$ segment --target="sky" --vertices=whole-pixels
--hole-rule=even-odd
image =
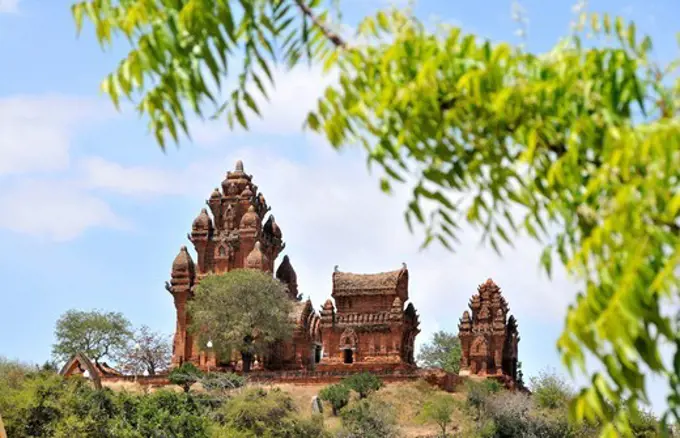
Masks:
[[[136,327],[142,324],[171,335],[176,318],[172,298],[163,287],[179,247],[188,244],[186,234],[211,192],[240,158],[266,198],[282,229],[288,255],[297,272],[300,291],[318,308],[331,293],[331,277],[335,264],[342,271],[368,273],[399,269],[404,261],[410,272],[410,298],[420,313],[422,331],[417,340],[419,346],[438,330],[456,331],[458,320],[478,285],[491,277],[501,287],[521,330],[520,355],[526,377],[548,368],[563,372],[555,345],[562,328],[566,310],[579,288],[559,269],[550,281],[539,269],[540,246],[521,236],[500,256],[479,244],[480,232],[467,227],[455,254],[435,246],[420,252],[421,234],[410,234],[402,218],[409,192],[401,186],[390,197],[379,191],[378,176],[368,172],[363,151],[348,149],[335,152],[324,140],[302,131],[303,118],[330,79],[312,67],[276,72],[277,88],[260,121],[252,123],[250,132],[230,132],[222,121],[194,125],[193,140],[162,153],[147,130],[147,122],[128,108],[119,113],[99,90],[99,83],[125,53],[125,46],[101,51],[90,31],[77,38],[67,0],[0,0],[0,299],[0,356],[40,363],[50,358],[55,320],[69,308],[121,311]],[[490,39],[518,42],[511,0],[491,0],[483,3],[453,0],[419,0],[415,11],[422,19],[452,23]],[[636,21],[639,33],[649,33],[655,41],[655,56],[664,61],[678,56],[675,40],[680,5],[677,1],[591,0],[589,9],[617,14]],[[534,51],[546,51],[569,30],[574,0],[528,0],[520,2],[529,21],[527,46]],[[362,17],[390,4],[387,0],[345,0],[341,2],[348,29]],[[664,407],[664,384],[652,381],[649,390],[656,411]]]

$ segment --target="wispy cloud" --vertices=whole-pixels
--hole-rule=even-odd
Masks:
[[[19,10],[19,4],[21,0],[0,0],[0,14],[3,13],[17,13]]]

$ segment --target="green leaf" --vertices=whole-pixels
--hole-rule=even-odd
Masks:
[[[540,262],[542,266],[547,274],[549,278],[552,278],[552,247],[549,246],[543,249],[540,259]]]

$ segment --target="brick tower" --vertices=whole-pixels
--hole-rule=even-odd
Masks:
[[[187,301],[191,299],[195,287],[207,274],[220,274],[239,268],[257,269],[274,274],[274,261],[284,248],[281,230],[271,214],[264,220],[270,210],[263,194],[258,192],[258,188],[252,181],[252,176],[245,173],[242,161],[237,161],[234,171],[229,171],[221,185],[223,190],[216,188],[206,202],[210,211],[204,207],[194,221],[188,238],[197,253],[197,264],[193,261],[187,248],[183,245],[173,263],[170,282],[165,287],[173,296],[177,314],[176,329],[173,344],[173,366],[189,361],[201,367],[214,367],[220,365],[219,359],[202,351],[187,330],[190,321],[186,311]],[[297,299],[297,276],[286,256],[277,273],[277,278],[288,285],[290,299]],[[318,317],[314,312],[312,316],[308,315],[311,304],[305,305],[294,305],[297,315],[292,315],[298,325],[303,323],[302,331],[309,324],[313,324]],[[299,354],[304,349],[300,347],[291,349]],[[285,358],[278,358],[277,363],[286,363]],[[297,321],[303,312],[305,317],[304,321]],[[283,346],[283,352],[291,350]],[[296,338],[299,343],[306,340]],[[314,346],[306,346],[312,350]]]

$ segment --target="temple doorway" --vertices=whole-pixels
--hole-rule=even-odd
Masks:
[[[314,356],[314,363],[318,363],[317,364],[321,361],[322,355],[322,347],[318,345],[315,347]]]
[[[352,364],[353,362],[353,350],[348,348],[346,349],[344,349],[344,363],[347,364]]]

